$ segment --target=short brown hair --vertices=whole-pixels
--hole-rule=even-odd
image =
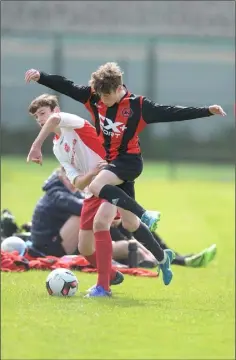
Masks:
[[[92,73],[91,78],[89,82],[89,84],[94,90],[96,92],[99,94],[109,94],[113,91],[116,91],[119,86],[123,85],[123,81],[122,77],[123,73],[121,69],[117,63],[113,62],[109,62],[105,64],[100,66],[97,71]]]
[[[33,100],[29,106],[28,110],[31,115],[34,115],[36,111],[40,108],[45,106],[50,107],[51,111],[52,110],[56,109],[54,108],[60,105],[59,104],[58,99],[56,95],[46,94],[42,94]]]

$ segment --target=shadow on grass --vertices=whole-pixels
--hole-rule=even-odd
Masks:
[[[103,298],[85,298],[83,297],[87,294],[85,293],[80,293],[80,298],[83,302],[84,305],[86,301],[87,302],[98,302],[103,306],[108,306],[109,308],[113,307],[117,307],[117,306],[126,308],[131,307],[157,307],[161,308],[163,307],[163,303],[170,303],[174,302],[171,299],[167,298],[145,299],[140,299],[133,297],[128,297],[124,296],[121,297],[117,294],[111,297]],[[73,299],[73,300],[78,301],[78,297]]]

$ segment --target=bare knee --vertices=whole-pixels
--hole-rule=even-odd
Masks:
[[[90,192],[95,196],[98,197],[102,187],[101,184],[99,184],[96,180],[96,179],[94,180],[90,183],[89,188]]]
[[[109,219],[106,217],[99,217],[94,219],[93,227],[93,231],[96,232],[101,231],[105,231],[110,230],[110,219]]]
[[[140,221],[135,215],[134,217],[126,218],[122,218],[122,224],[123,228],[132,233],[136,231],[139,227],[140,225]]]

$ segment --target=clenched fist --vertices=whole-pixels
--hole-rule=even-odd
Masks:
[[[213,115],[217,115],[226,116],[226,114],[222,107],[218,105],[211,105],[210,107],[209,105],[209,110]]]
[[[32,69],[28,70],[25,74],[25,79],[26,83],[30,83],[28,82],[33,81],[37,82],[40,78],[40,73],[39,71],[34,69]]]
[[[41,148],[36,146],[32,146],[29,153],[27,157],[27,162],[32,162],[42,165],[43,159],[42,155]]]

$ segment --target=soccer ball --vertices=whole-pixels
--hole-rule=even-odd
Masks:
[[[53,270],[48,276],[46,280],[46,288],[49,294],[49,295],[58,296],[74,296],[78,289],[78,282],[77,278],[74,274],[73,272],[68,269],[60,268]]]
[[[1,250],[5,251],[6,252],[11,252],[16,251],[20,254],[19,255],[23,256],[26,250],[26,243],[20,238],[16,236],[11,236],[4,239],[1,244]]]

